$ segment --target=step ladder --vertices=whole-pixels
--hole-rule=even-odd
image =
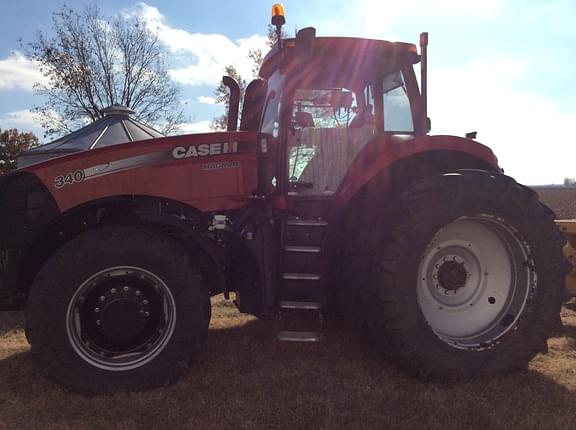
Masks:
[[[298,217],[290,217],[284,220],[282,235],[282,251],[280,265],[279,297],[277,311],[277,338],[284,341],[305,342],[316,342],[320,340],[323,326],[323,312],[326,300],[325,283],[325,270],[326,262],[324,244],[328,223],[321,218],[311,219],[305,219]]]

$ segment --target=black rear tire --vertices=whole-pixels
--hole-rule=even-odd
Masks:
[[[34,358],[49,379],[71,390],[91,393],[144,390],[162,386],[174,381],[186,368],[202,347],[207,334],[210,317],[210,304],[208,291],[195,263],[183,247],[172,239],[156,231],[128,226],[103,227],[83,234],[64,245],[47,261],[37,276],[30,292],[26,315],[26,335],[31,345]]]
[[[539,352],[547,352],[547,340],[557,321],[564,294],[564,281],[568,267],[561,250],[565,241],[554,225],[552,211],[539,203],[535,193],[506,176],[477,171],[463,171],[437,177],[411,187],[382,221],[379,240],[373,243],[366,312],[371,337],[379,348],[411,373],[423,379],[441,382],[455,381],[521,369]]]

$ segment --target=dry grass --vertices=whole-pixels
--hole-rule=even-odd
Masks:
[[[550,354],[535,358],[528,371],[504,377],[452,386],[422,384],[408,377],[378,357],[351,332],[333,327],[327,330],[326,340],[318,344],[289,344],[277,342],[273,336],[273,324],[237,314],[234,308],[221,300],[216,300],[212,327],[205,351],[192,369],[175,385],[151,392],[113,395],[91,398],[65,392],[43,379],[33,362],[22,329],[21,314],[0,313],[0,428],[15,429],[39,428],[46,429],[110,428],[127,429],[199,428],[204,429],[349,429],[562,429],[575,428],[574,413],[576,406],[576,312],[568,307],[563,311],[564,326],[550,342]]]

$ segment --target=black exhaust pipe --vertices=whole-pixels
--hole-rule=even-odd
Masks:
[[[421,101],[422,111],[421,115],[423,123],[423,129],[426,134],[430,131],[430,121],[427,115],[427,58],[428,36],[428,32],[424,32],[420,34],[421,66]]]
[[[230,91],[228,114],[227,131],[237,131],[237,127],[239,111],[240,93],[240,89],[239,85],[232,77],[228,76],[223,76],[222,80],[224,85],[228,87]]]

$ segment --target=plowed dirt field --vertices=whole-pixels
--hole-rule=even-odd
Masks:
[[[576,187],[567,188],[565,187],[532,187],[539,195],[542,202],[550,207],[555,213],[557,219],[576,219]]]

